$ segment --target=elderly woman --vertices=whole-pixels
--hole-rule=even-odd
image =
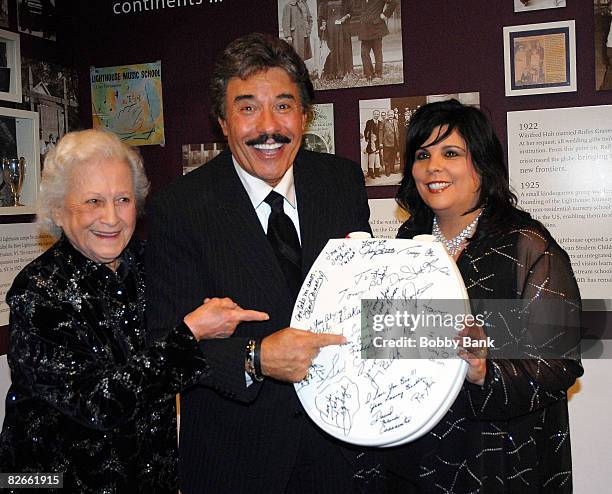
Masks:
[[[241,320],[267,320],[267,314],[244,310],[228,299],[209,299],[169,330],[166,338],[146,347],[145,306],[145,278],[142,261],[142,243],[132,240],[137,216],[149,188],[139,156],[112,134],[96,130],[68,133],[47,156],[41,186],[38,220],[44,227],[61,237],[50,249],[23,269],[8,292],[7,301],[10,307],[9,358],[12,383],[6,402],[6,416],[0,440],[0,472],[63,472],[64,492],[176,492],[176,429],[175,394],[206,374],[208,366],[197,343],[204,338],[228,337]]]
[[[487,315],[484,328],[471,328],[459,336],[482,340],[486,333],[495,343],[487,358],[475,350],[463,349],[459,355],[468,362],[467,376],[462,389],[450,410],[429,434],[413,443],[391,452],[390,483],[398,483],[400,492],[445,493],[515,493],[572,492],[569,428],[566,392],[583,372],[577,351],[580,337],[580,296],[568,256],[543,225],[516,207],[516,198],[509,189],[502,147],[489,121],[480,110],[452,100],[424,105],[413,114],[408,128],[405,173],[396,199],[412,216],[399,230],[399,238],[411,238],[419,234],[433,234],[455,260],[465,283],[474,314]]]

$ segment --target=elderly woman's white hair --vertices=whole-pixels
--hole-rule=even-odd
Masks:
[[[60,139],[55,147],[46,156],[44,163],[37,210],[37,221],[43,229],[56,236],[61,235],[61,229],[53,222],[53,212],[63,206],[64,199],[70,186],[72,174],[78,172],[78,167],[84,164],[100,162],[110,159],[122,160],[128,164],[132,173],[137,210],[141,213],[149,188],[149,182],[145,174],[141,157],[136,151],[123,142],[114,134],[102,130],[90,129],[68,133]]]

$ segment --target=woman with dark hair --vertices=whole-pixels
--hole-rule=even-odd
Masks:
[[[408,127],[405,171],[396,200],[412,216],[400,228],[398,238],[411,238],[419,234],[433,234],[455,260],[466,286],[473,314],[485,314],[485,327],[472,327],[458,334],[472,340],[493,339],[493,344],[485,351],[478,351],[464,344],[458,355],[469,363],[464,385],[451,409],[428,435],[408,445],[391,451],[389,460],[389,483],[407,492],[488,493],[513,493],[572,492],[567,390],[583,372],[578,353],[580,333],[580,296],[568,256],[543,225],[516,207],[516,197],[510,190],[501,144],[486,116],[478,109],[451,100],[424,105],[415,112]]]

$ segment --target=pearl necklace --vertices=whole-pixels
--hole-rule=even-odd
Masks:
[[[442,243],[451,257],[454,257],[464,246],[467,242],[467,238],[471,237],[476,228],[479,219],[482,214],[482,209],[475,219],[461,231],[458,235],[448,241],[441,231],[438,225],[436,216],[434,216],[433,223],[432,234],[436,239],[438,241]]]

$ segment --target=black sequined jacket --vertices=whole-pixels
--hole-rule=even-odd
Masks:
[[[142,243],[132,242],[124,252],[117,272],[83,257],[64,236],[50,249],[24,268],[16,278],[6,297],[10,307],[9,350],[8,357],[12,383],[6,399],[6,415],[0,441],[0,472],[64,472],[64,492],[141,493],[177,492],[176,469],[176,428],[175,395],[181,389],[197,381],[208,369],[191,331],[181,322],[164,340],[145,347],[145,279],[141,259]]]
[[[484,329],[488,335],[507,345],[508,354],[491,352],[484,385],[480,386],[466,382],[451,409],[428,435],[403,449],[392,452],[391,469],[402,470],[402,463],[418,461],[415,475],[423,493],[557,493],[572,493],[571,450],[566,392],[583,372],[579,358],[580,322],[580,296],[568,256],[540,224],[532,220],[525,220],[515,227],[508,227],[505,232],[473,241],[464,249],[457,262],[471,301],[473,314],[487,312],[487,301],[521,299],[533,315],[542,312],[540,322],[520,319],[511,323],[512,313],[492,304]],[[408,237],[407,228],[401,228],[397,237]],[[483,301],[478,308],[473,307],[476,300]]]

